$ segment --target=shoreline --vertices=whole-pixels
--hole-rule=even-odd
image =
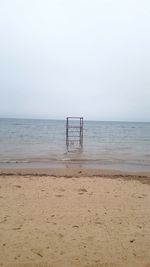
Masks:
[[[38,177],[42,177],[69,178],[81,178],[79,177],[86,178],[86,177],[93,178],[104,178],[117,179],[132,180],[136,180],[144,184],[150,184],[150,172],[144,172],[124,171],[105,169],[96,169],[76,168],[28,168],[22,169],[24,168],[10,169],[5,169],[0,168],[0,177],[6,176],[10,176],[14,177],[17,176],[24,177],[31,176],[34,178]]]
[[[5,160],[7,161],[1,161],[0,164],[0,169],[80,169],[88,169],[86,170],[93,169],[106,170],[124,172],[137,172],[144,173],[142,172],[150,173],[150,165],[146,164],[124,163],[113,163],[111,162],[107,163],[103,163],[99,161],[94,161],[88,160],[90,161],[84,160],[86,161],[74,160],[69,161],[67,160],[63,161],[59,160],[59,161],[54,160],[48,161],[18,161],[20,160],[9,161]]]

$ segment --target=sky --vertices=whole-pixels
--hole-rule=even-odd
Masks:
[[[74,1],[66,0],[0,0],[0,117],[28,118],[63,119],[67,116],[83,116],[86,120],[131,121],[150,121],[150,4],[150,0],[78,0]]]

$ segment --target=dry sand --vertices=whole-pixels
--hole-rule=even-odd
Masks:
[[[129,266],[150,267],[150,174],[134,174],[93,170],[32,170],[18,170],[14,171],[8,170],[0,170],[0,266],[27,267],[31,266],[72,267],[78,266],[89,267],[98,267]]]

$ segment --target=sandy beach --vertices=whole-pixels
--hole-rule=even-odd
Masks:
[[[71,266],[96,267],[129,266],[150,267],[150,207],[150,173],[126,173],[97,170],[68,169],[62,170],[6,170],[0,170],[0,266],[14,267],[43,266],[62,267]]]

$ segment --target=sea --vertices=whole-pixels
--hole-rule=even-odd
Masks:
[[[83,147],[79,149],[75,148],[68,151],[66,144],[66,120],[22,119],[0,119],[0,168],[77,168],[75,167],[106,169],[132,171],[150,171],[150,123],[142,122],[120,122],[98,121],[89,121],[84,118],[83,139]]]

